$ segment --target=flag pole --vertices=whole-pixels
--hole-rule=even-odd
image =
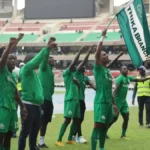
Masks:
[[[115,15],[108,24],[106,28],[106,31],[114,20],[115,20],[116,16],[117,15]]]

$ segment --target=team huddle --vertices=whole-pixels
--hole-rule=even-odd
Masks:
[[[19,34],[18,38],[11,38],[8,45],[3,52],[0,61],[0,135],[0,150],[11,150],[11,137],[18,129],[17,103],[19,104],[21,109],[20,113],[21,117],[21,129],[18,144],[18,150],[25,150],[27,137],[29,137],[29,146],[30,150],[38,150],[41,148],[48,148],[44,140],[46,133],[48,123],[51,122],[53,113],[53,104],[52,97],[54,93],[54,88],[55,86],[53,70],[54,62],[54,58],[50,56],[50,51],[57,48],[56,40],[53,36],[49,40],[47,46],[42,49],[37,55],[33,54],[27,54],[24,60],[24,64],[21,68],[18,77],[14,72],[16,57],[10,51],[15,48],[19,41],[23,38],[24,34]],[[112,124],[118,119],[119,113],[121,113],[123,120],[121,138],[126,138],[126,133],[128,125],[129,115],[129,107],[126,98],[130,82],[135,82],[143,84],[148,84],[147,81],[150,80],[150,77],[136,78],[132,76],[128,76],[128,70],[126,66],[122,66],[120,69],[121,74],[117,77],[115,90],[112,89],[113,80],[109,68],[123,55],[122,51],[113,61],[110,62],[107,54],[103,50],[103,41],[106,35],[107,30],[102,31],[102,37],[97,47],[95,55],[95,63],[93,71],[95,81],[95,85],[85,74],[85,66],[91,53],[95,46],[90,47],[84,59],[81,63],[78,63],[81,52],[82,54],[83,46],[79,51],[70,65],[64,70],[63,75],[66,92],[65,91],[64,104],[64,121],[60,128],[60,131],[56,142],[56,146],[64,146],[62,139],[68,126],[72,122],[66,144],[75,144],[75,142],[83,143],[87,143],[82,134],[82,125],[86,108],[85,99],[85,90],[87,85],[94,89],[96,93],[94,101],[94,126],[91,137],[91,150],[96,150],[97,142],[99,140],[99,149],[104,150],[105,140],[108,136],[107,133]],[[40,131],[40,140],[37,146],[37,136]],[[20,85],[20,90],[16,89],[18,84]],[[35,69],[38,69],[38,73],[36,73]],[[135,93],[133,97],[135,98]]]

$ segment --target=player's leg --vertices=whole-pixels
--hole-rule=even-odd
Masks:
[[[126,136],[126,132],[128,127],[129,115],[129,107],[126,101],[125,101],[121,110],[120,111],[123,118],[122,131],[121,138],[125,138]]]
[[[17,137],[17,131],[13,131],[13,133],[12,137],[15,138]],[[18,102],[16,105],[16,112],[18,109]]]
[[[101,104],[94,104],[94,120],[95,122],[94,127],[91,138],[91,148],[92,150],[96,150],[97,139],[99,139],[100,146],[100,150],[104,150],[105,140],[106,135],[107,131],[107,125],[111,122],[112,122],[113,115],[112,110],[112,105],[110,104],[105,103]]]
[[[33,116],[34,116],[32,125],[29,136],[29,144],[30,150],[37,150],[37,145],[36,147],[38,133],[40,129],[41,121],[41,107],[39,106],[34,106],[34,112]]]
[[[72,109],[72,114],[71,115],[73,119],[70,129],[69,135],[68,138],[67,144],[75,144],[73,140],[72,142],[72,137],[75,131],[79,125],[80,121],[80,114],[81,116],[80,111],[80,105],[79,101],[75,100],[71,100],[73,101],[71,102],[69,107],[70,109],[71,111]]]
[[[99,140],[100,150],[104,150],[105,140],[106,133],[107,131],[107,127],[106,129],[107,125],[102,123],[97,122],[95,123],[94,124],[94,128],[92,132],[91,141],[91,150],[96,150],[97,142],[97,140]]]
[[[119,115],[119,114],[121,107],[121,105],[116,105],[118,109],[118,114],[115,114],[115,112],[112,106],[112,110],[113,116],[112,122],[109,123],[107,127],[107,133],[109,129],[118,119]],[[109,139],[109,137],[106,133],[106,138]]]
[[[5,135],[4,137],[3,146],[3,150],[10,150],[11,145],[11,141],[12,135],[13,134],[12,131],[8,131]]]
[[[11,139],[14,132],[16,133],[18,129],[18,121],[17,110],[11,110],[11,118],[9,128],[9,130],[5,135],[3,143],[4,141],[4,150],[10,150],[11,144]]]
[[[78,125],[76,130],[78,135],[77,140],[76,141],[80,143],[86,143],[87,142],[82,135],[82,123],[84,120],[84,116],[86,108],[85,103],[85,101],[84,100],[80,100],[80,115],[81,117],[80,118],[79,125]]]
[[[118,115],[114,115],[113,117],[113,121],[112,122],[108,124],[107,129],[107,133],[109,129],[116,121],[117,121],[119,117],[119,112]],[[109,139],[110,137],[109,138],[108,134],[106,134],[106,138]]]
[[[139,125],[142,126],[143,126],[143,113],[145,101],[144,102],[144,97],[142,96],[140,97],[138,97],[138,101],[139,111],[138,115],[139,121]]]
[[[31,105],[25,104],[26,108],[28,112],[28,114],[26,120],[22,119],[22,112],[21,115],[21,129],[19,139],[18,146],[18,150],[25,150],[26,144],[26,139],[30,133],[32,127],[34,115],[34,110],[35,112],[33,105]]]
[[[65,101],[64,104],[64,114],[65,120],[63,124],[61,126],[58,138],[56,144],[56,146],[64,146],[62,142],[62,139],[67,128],[71,121],[72,117],[72,108],[71,101],[73,100],[68,100],[70,101]]]
[[[122,131],[121,138],[122,138],[126,137],[126,133],[128,125],[129,117],[129,113],[122,113],[123,121],[124,119],[122,126]]]
[[[11,120],[11,111],[5,108],[0,108],[0,150],[4,150],[4,139],[7,132],[8,132]]]
[[[62,142],[62,139],[67,128],[71,121],[71,118],[68,118],[66,117],[63,124],[62,125],[60,129],[59,135],[56,143],[56,146],[64,146]]]
[[[6,133],[0,133],[0,150],[3,150],[4,143],[3,142],[5,134]]]
[[[147,128],[150,128],[150,99],[148,99],[145,104],[146,108],[147,120]]]
[[[69,131],[68,141],[65,143],[70,144],[75,144],[75,143],[72,139],[72,137],[76,129],[80,122],[80,119],[78,118],[74,118],[70,127],[70,133]]]
[[[53,103],[54,102],[50,101],[45,100],[43,105],[42,106],[43,113],[41,119],[40,135],[40,140],[38,146],[42,148],[48,148],[48,147],[45,143],[44,139],[46,132],[48,123],[51,122],[52,117],[53,113]]]

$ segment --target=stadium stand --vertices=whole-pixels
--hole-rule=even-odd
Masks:
[[[46,42],[48,41],[50,36],[52,36],[56,38],[57,40],[57,42],[74,42],[80,37],[84,34],[82,33],[57,33],[53,35],[48,35],[43,38],[42,41],[43,43],[43,41]]]
[[[18,19],[16,20],[5,22],[7,21],[0,21],[0,31],[4,31],[0,33],[1,34],[0,38],[1,42],[7,42],[10,36],[15,35],[20,32],[24,32],[26,34],[24,40],[23,38],[22,42],[47,42],[49,37],[53,36],[57,38],[57,42],[76,42],[80,41],[81,42],[98,41],[101,35],[101,31],[107,27],[107,25],[113,17],[114,16],[110,16],[102,20],[92,20],[92,19],[76,21],[71,19],[72,20],[67,20],[67,22],[57,20],[52,22],[46,21],[34,21]],[[118,24],[117,19],[115,19],[112,24],[109,28],[107,36],[106,41],[112,41],[116,40],[116,41],[121,39],[120,34],[120,29]]]
[[[32,42],[36,41],[37,37],[37,35],[33,34],[25,34],[22,40],[20,41],[23,42]],[[16,37],[19,35],[17,34],[0,34],[0,41],[6,43],[8,42],[10,37]]]
[[[95,32],[88,34],[84,39],[83,41],[87,42],[90,41],[99,41],[99,40],[101,36],[101,34],[97,32],[93,33]],[[107,35],[108,36],[104,39],[107,41],[120,40],[121,38],[120,37],[120,33],[118,32],[108,32]]]
[[[36,32],[40,31],[40,29],[46,24],[44,23],[10,23],[6,29],[5,28],[5,32],[22,32],[20,31],[25,32]]]

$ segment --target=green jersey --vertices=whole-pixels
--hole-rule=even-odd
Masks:
[[[16,87],[17,81],[16,83],[15,75],[13,73],[9,72],[8,68],[6,67],[2,68],[4,69],[0,69],[0,90],[1,88],[0,93],[0,107],[4,107],[9,109],[16,110],[16,103],[15,99]]]
[[[94,65],[94,71],[93,69],[94,75],[94,76],[96,84],[96,93],[94,101],[95,104],[100,103],[109,102],[107,103],[112,103],[112,77],[110,72],[109,69],[106,68],[101,65]]]
[[[38,74],[39,77],[43,88],[44,98],[46,100],[52,101],[50,100],[52,100],[52,96],[54,92],[54,85],[55,87],[54,82],[54,74],[52,69],[54,68],[48,64],[48,59],[50,57],[47,57],[46,59],[45,57],[45,61],[44,59],[40,66]]]
[[[73,79],[75,78],[74,73],[69,70],[69,68],[67,68],[63,73],[64,82],[66,90],[65,97],[66,102],[68,100],[74,99],[79,100],[79,93],[78,86],[74,83]]]
[[[126,99],[127,94],[128,90],[128,87],[131,81],[133,81],[135,79],[134,76],[123,76],[122,74],[118,76],[116,80],[116,84],[120,86],[119,87],[117,91],[116,92],[115,96],[115,100],[116,104],[118,102],[124,102]]]
[[[39,105],[43,104],[44,100],[42,85],[41,84],[38,76],[35,71],[39,66],[43,59],[49,55],[49,50],[47,48],[43,48],[33,59],[28,62],[21,68],[20,73],[20,77],[22,88],[22,94],[21,92],[22,97],[21,97],[23,101],[27,101],[27,102]]]
[[[74,74],[75,76],[78,80],[80,84],[79,94],[79,98],[80,100],[84,100],[85,98],[85,92],[86,86],[89,82],[90,79],[82,73],[78,71],[77,70]]]

